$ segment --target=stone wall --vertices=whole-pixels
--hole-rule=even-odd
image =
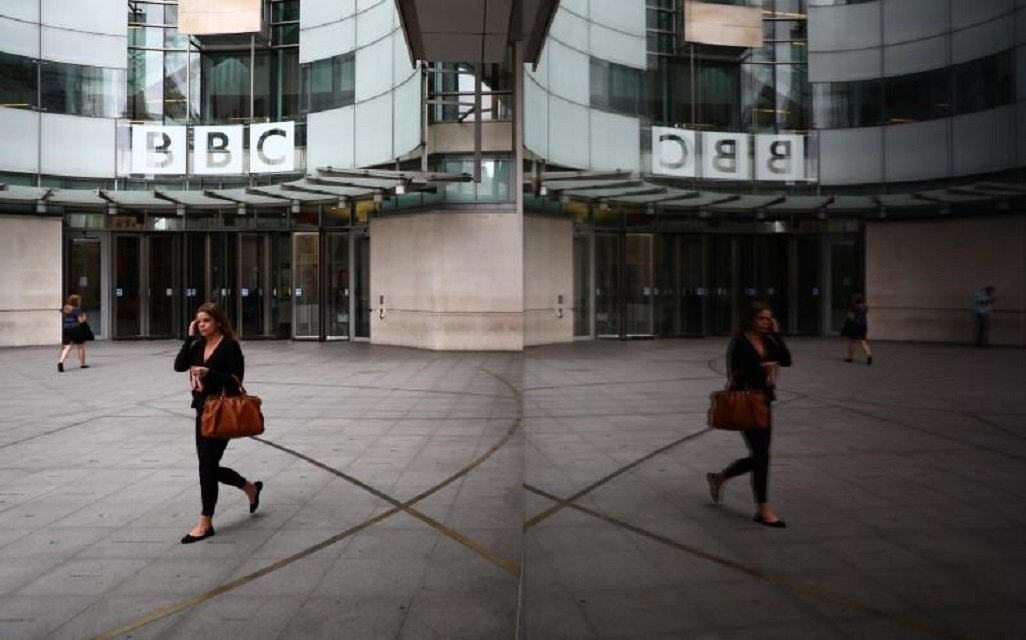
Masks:
[[[972,340],[972,302],[975,291],[988,284],[996,286],[997,296],[991,327],[991,344],[1026,346],[1026,216],[1012,216],[977,218],[968,217],[920,222],[888,222],[868,223],[866,229],[866,291],[870,312],[870,339],[915,340],[969,344]]]
[[[0,268],[4,272],[0,282],[0,346],[53,345],[56,349],[61,343],[61,319],[59,313],[62,303],[61,243],[62,225],[60,218],[50,218],[0,215]]]

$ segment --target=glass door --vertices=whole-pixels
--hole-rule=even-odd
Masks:
[[[726,235],[719,235],[710,237],[711,249],[708,264],[711,272],[708,280],[711,284],[710,297],[712,332],[716,335],[729,335],[733,330],[735,322],[736,312],[734,306],[734,292],[736,287],[737,275],[735,266],[734,238]]]
[[[573,298],[574,316],[573,320],[575,337],[588,337],[592,335],[591,317],[591,253],[590,246],[591,236],[576,235],[573,240],[574,284]]]
[[[319,235],[315,232],[303,232],[293,234],[293,252],[294,266],[292,282],[293,304],[293,323],[295,338],[320,338],[320,305],[319,300],[320,270]]]
[[[796,322],[795,331],[802,335],[822,335],[821,302],[824,298],[821,291],[822,259],[822,239],[816,235],[811,237],[797,237],[796,242],[796,308]]]
[[[268,295],[267,276],[267,236],[252,234],[239,234],[239,293],[238,297],[240,304],[237,326],[241,337],[265,336],[267,332],[266,324]]]
[[[207,293],[210,289],[208,274],[209,250],[209,235],[200,233],[188,233],[183,236],[183,265],[182,270],[184,299],[181,316],[183,322],[181,333],[182,337],[187,334],[189,323],[194,319],[196,311],[201,304],[206,301]]]
[[[621,247],[622,235],[596,235],[594,239],[595,255],[595,325],[596,335],[600,337],[621,337],[621,298],[622,286],[620,282],[622,255]]]
[[[95,335],[100,338],[102,325],[101,316],[101,245],[100,238],[72,238],[68,244],[68,269],[65,290],[67,294],[77,293],[81,298],[81,308],[88,318]]]
[[[116,235],[114,241],[114,275],[113,290],[114,312],[113,337],[138,337],[142,335],[141,299],[142,295],[141,262],[141,250],[142,237],[137,235]]]
[[[370,333],[371,294],[370,287],[370,241],[368,236],[364,234],[354,235],[354,247],[355,253],[353,264],[355,273],[352,282],[354,286],[355,307],[353,311],[355,319],[354,338],[361,339],[370,339]]]
[[[351,295],[350,272],[350,236],[346,233],[328,233],[325,238],[326,291],[327,295],[326,306],[328,311],[326,321],[326,339],[348,339],[350,335],[350,307]]]
[[[288,234],[275,234],[270,237],[273,247],[271,262],[272,266],[271,275],[272,296],[271,301],[271,326],[274,330],[275,337],[286,340],[292,336],[292,292],[291,288],[292,270],[292,262],[291,239]]]
[[[856,244],[854,240],[839,240],[831,243],[830,248],[830,281],[831,285],[830,298],[830,332],[835,333],[840,331],[842,325],[853,294],[861,291],[860,282],[858,275],[861,271],[861,267]]]
[[[209,266],[210,274],[208,282],[210,287],[206,300],[217,303],[228,315],[234,327],[239,328],[239,319],[237,302],[237,239],[235,234],[223,233],[212,233],[209,238]]]
[[[653,260],[654,256],[654,236],[650,234],[626,234],[626,286],[624,290],[626,306],[626,337],[646,337],[654,335],[654,319],[655,289]]]
[[[176,245],[177,237],[165,236],[146,236],[142,238],[145,258],[145,270],[147,283],[145,304],[147,321],[143,331],[146,336],[166,338],[174,336],[175,305],[179,297],[175,283],[175,275],[178,270]]]

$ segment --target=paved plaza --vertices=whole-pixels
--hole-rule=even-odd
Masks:
[[[178,342],[164,341],[89,344],[89,369],[79,369],[73,355],[64,374],[56,372],[57,347],[0,349],[0,638],[233,638],[450,639],[1019,638],[1026,618],[1026,350],[876,342],[873,365],[843,363],[838,339],[792,339],[795,366],[783,372],[775,419],[769,498],[790,527],[772,530],[752,522],[752,494],[745,478],[727,484],[723,505],[711,505],[704,477],[745,452],[740,436],[704,427],[708,394],[722,385],[724,339],[595,342],[502,353],[442,353],[348,343],[244,342],[248,391],[263,398],[268,430],[259,439],[232,442],[222,463],[266,484],[259,511],[250,515],[242,492],[222,486],[214,538],[188,546],[178,543],[199,515],[199,493],[187,379],[171,369]]]

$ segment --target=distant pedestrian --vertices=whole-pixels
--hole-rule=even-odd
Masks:
[[[775,389],[780,367],[791,366],[791,355],[779,332],[779,326],[769,305],[756,300],[744,314],[739,332],[730,343],[727,356],[731,388],[735,390],[753,390],[764,394],[769,406],[775,398]],[[776,515],[768,502],[768,486],[769,454],[772,424],[772,416],[768,427],[742,431],[750,456],[735,461],[720,472],[706,475],[712,500],[719,504],[724,483],[732,477],[750,473],[757,510],[753,520],[768,527],[784,528],[787,524]]]
[[[61,311],[62,315],[62,345],[57,366],[58,372],[64,372],[64,363],[69,354],[73,345],[77,346],[77,354],[81,368],[87,368],[85,345],[87,337],[82,325],[88,319],[81,309],[81,297],[77,294],[71,294]]]
[[[190,544],[215,535],[212,520],[218,498],[218,482],[238,488],[248,496],[250,514],[258,508],[263,482],[252,483],[230,468],[220,466],[220,461],[230,440],[204,437],[201,432],[203,410],[208,397],[225,393],[238,395],[244,375],[244,357],[227,315],[217,304],[208,302],[201,305],[189,326],[188,335],[174,362],[175,371],[188,372],[193,399],[192,406],[196,411],[195,426],[195,438],[198,458],[201,499],[201,514],[197,523],[189,533],[181,539],[181,544]]]
[[[996,290],[994,286],[989,285],[976,292],[974,299],[974,334],[976,347],[987,347],[989,344],[990,322],[993,305],[996,299]]]
[[[847,312],[845,322],[842,328],[842,334],[848,338],[845,362],[853,362],[853,354],[855,343],[859,344],[866,358],[866,365],[872,365],[873,359],[867,337],[868,333],[868,307],[862,294],[857,293],[852,296],[851,303]]]

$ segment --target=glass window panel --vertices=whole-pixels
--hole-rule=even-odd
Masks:
[[[3,80],[0,84],[0,107],[32,108],[37,106],[37,63],[27,57],[4,53],[0,53],[0,76]]]
[[[807,94],[807,77],[805,65],[776,65],[776,77],[777,101],[777,129],[804,130],[809,127],[807,108],[808,101]]]
[[[295,45],[299,43],[299,23],[290,23],[288,24],[272,26],[272,45],[276,46],[289,45]]]
[[[130,47],[161,49],[164,45],[164,28],[158,27],[135,25],[129,25],[129,43]]]
[[[203,121],[207,123],[236,123],[246,120],[249,115],[249,90],[250,86],[249,53],[206,53],[202,55],[202,87]]]
[[[253,76],[253,117],[257,119],[271,119],[273,109],[276,105],[276,96],[270,92],[271,74],[271,66],[270,51],[256,52],[255,59],[255,66]]]
[[[742,130],[771,131],[775,128],[776,114],[776,92],[774,88],[773,65],[759,64],[743,64],[742,69]]]
[[[948,116],[951,112],[950,95],[951,74],[950,69],[941,69],[933,71],[885,79],[884,89],[886,121],[891,124],[915,122]]]
[[[779,63],[806,63],[806,48],[803,43],[790,42],[772,44],[775,49],[775,61]]]
[[[188,53],[167,52],[164,57],[165,70],[164,83],[164,113],[166,122],[172,122],[183,123],[187,122],[189,117],[187,100],[188,94]]]
[[[1011,103],[1014,99],[1015,91],[1014,59],[1010,50],[996,55],[958,65],[954,69],[954,76],[957,113],[965,114]]]
[[[293,21],[298,21],[300,18],[300,4],[299,0],[286,0],[282,1],[276,1],[272,3],[272,22]]]
[[[609,110],[611,102],[609,92],[610,76],[609,63],[593,58],[590,61],[590,104],[592,108],[604,109]]]
[[[740,123],[739,107],[740,103],[740,77],[737,65],[706,63],[696,68],[695,82],[697,93],[695,100],[698,107],[698,126],[721,130],[737,130]]]
[[[277,50],[273,52],[274,59],[273,80],[275,88],[274,94],[276,101],[273,119],[278,120],[290,119],[299,115],[299,94],[300,86],[299,77],[298,48]]]
[[[129,72],[128,101],[129,117],[134,120],[162,120],[164,112],[163,94],[164,86],[164,76],[163,53],[159,51],[129,50]]]
[[[125,81],[125,74],[123,70],[48,62],[41,65],[41,107],[50,112],[82,116],[115,118],[124,116],[124,96],[121,91]]]

